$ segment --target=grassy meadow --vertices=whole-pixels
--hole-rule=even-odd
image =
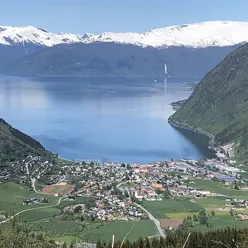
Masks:
[[[145,201],[143,202],[145,207],[148,211],[152,213],[152,214],[155,218],[162,219],[166,218],[167,214],[176,213],[187,213],[198,212],[203,208],[198,205],[186,199],[181,200],[169,199],[164,199],[166,200],[158,201]]]

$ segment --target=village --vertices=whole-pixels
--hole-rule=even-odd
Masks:
[[[142,206],[144,202],[158,202],[167,199],[182,199],[187,198],[194,203],[196,199],[214,197],[225,197],[228,208],[242,207],[246,208],[248,205],[248,198],[242,199],[219,193],[204,187],[195,186],[194,179],[203,180],[209,182],[215,182],[226,187],[246,188],[246,180],[241,176],[243,171],[236,167],[231,166],[228,162],[217,159],[199,160],[172,160],[152,163],[150,164],[130,164],[107,162],[103,163],[95,162],[76,162],[64,165],[55,165],[38,157],[30,156],[21,162],[12,164],[8,169],[6,168],[0,172],[0,181],[5,182],[11,180],[27,186],[33,191],[42,194],[42,197],[33,197],[24,199],[19,203],[24,205],[43,204],[49,204],[48,195],[53,195],[59,197],[63,197],[63,201],[68,203],[62,210],[64,215],[72,215],[89,218],[90,220],[111,221],[123,221],[145,219],[149,219],[149,216]],[[40,183],[48,185],[46,188],[38,188]],[[88,200],[81,203],[80,199],[85,196]]]

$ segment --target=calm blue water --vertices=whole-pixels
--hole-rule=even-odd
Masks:
[[[149,162],[174,158],[190,158],[195,159],[205,157],[205,150],[196,146],[195,142],[171,127],[166,121],[173,111],[169,103],[186,98],[191,94],[191,89],[182,84],[186,80],[166,80],[162,79],[155,83],[153,79],[130,79],[84,78],[76,79],[54,78],[47,79],[0,76],[0,116],[17,128],[37,139],[48,149],[54,152],[58,152],[61,157],[78,160],[98,160],[128,162]]]

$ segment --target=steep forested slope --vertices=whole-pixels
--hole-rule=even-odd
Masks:
[[[1,163],[18,160],[22,159],[28,156],[29,155],[46,155],[47,153],[40,143],[29,136],[23,133],[18,130],[13,128],[7,123],[2,119],[0,117],[0,163]]]
[[[242,160],[248,160],[248,43],[239,48],[229,55],[218,65],[205,76],[197,86],[193,93],[183,106],[170,118],[170,122],[179,124],[186,127],[189,126],[193,128],[198,129],[211,133],[215,137],[214,142],[217,144],[223,144],[234,141],[236,144],[236,157]]]

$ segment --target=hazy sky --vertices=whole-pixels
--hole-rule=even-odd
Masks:
[[[248,0],[0,0],[0,25],[24,26],[29,25],[44,28],[52,32],[93,33],[99,33],[107,31],[122,32],[144,32],[154,28],[167,27],[165,26],[213,20],[226,20],[248,21],[248,17],[247,13],[248,7]]]

